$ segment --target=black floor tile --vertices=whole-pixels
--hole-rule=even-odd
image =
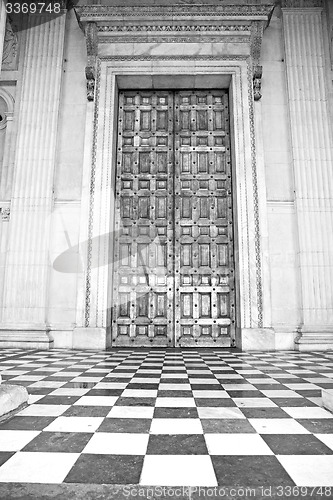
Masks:
[[[207,455],[208,452],[204,437],[203,435],[150,435],[148,444],[147,455]]]
[[[201,423],[203,428],[204,433],[256,433],[255,429],[252,426],[246,419],[201,419]]]
[[[332,418],[324,419],[326,418],[320,419],[297,419],[297,423],[298,422],[310,432],[316,434],[327,433],[332,434],[333,432],[333,416],[332,414]]]
[[[97,389],[93,388],[84,395],[86,396],[95,396],[93,397],[100,396],[119,396],[123,393],[124,389]]]
[[[151,419],[127,418],[106,418],[97,430],[97,432],[123,433],[149,433],[151,425]]]
[[[106,455],[92,454],[82,454],[77,461],[65,479],[66,483],[120,484],[138,484],[143,464],[143,456]]]
[[[195,398],[195,400],[197,407],[235,407],[236,405],[234,401],[230,398]]]
[[[193,398],[193,394],[192,391],[188,390],[189,391],[183,390],[185,391],[179,390],[174,390],[176,391],[170,390],[159,390],[158,393],[158,397],[162,397],[175,398],[179,397],[186,398]]]
[[[140,397],[136,398],[132,397],[119,397],[115,404],[115,406],[137,406],[142,407],[140,406],[147,407],[154,407],[156,399],[154,398],[150,398]]]
[[[271,396],[270,398],[274,403],[280,407],[312,407],[317,406],[316,404],[307,399],[303,397],[299,398],[276,398]]]
[[[231,398],[265,398],[265,397],[260,391],[254,390],[230,390],[226,389],[226,390],[228,394]]]
[[[284,486],[294,486],[295,484],[282,466],[278,461],[276,457],[270,456],[211,456],[217,480],[219,485],[223,486],[238,487],[251,486],[255,487]]]
[[[10,458],[14,455],[14,452],[0,452],[0,466],[2,465]]]
[[[290,418],[290,415],[289,415],[284,411],[280,408],[270,407],[264,407],[260,408],[254,407],[256,408],[241,408],[242,413],[243,413],[246,418]]]
[[[72,406],[65,411],[62,416],[67,417],[71,416],[80,417],[106,417],[110,413],[111,407],[101,406],[98,405],[94,406],[86,406],[76,405]]]
[[[261,436],[265,441],[274,453],[276,455],[330,455],[333,453],[331,449],[314,436],[310,434],[298,434],[278,435],[262,434]]]
[[[72,405],[82,397],[80,396],[67,396],[47,395],[39,400],[37,403],[39,404],[48,405]]]
[[[165,408],[159,407],[161,408],[155,408],[154,413],[154,418],[198,418],[198,413],[197,408]]]
[[[42,430],[46,427],[53,421],[54,421],[56,417],[47,417],[33,416],[17,417],[19,416],[10,419],[10,420],[6,421],[0,425],[1,430]]]
[[[41,433],[34,439],[24,447],[22,451],[29,452],[44,452],[77,453],[81,453],[93,435],[93,433],[85,433],[79,432],[75,433],[71,432],[47,432],[49,431]]]

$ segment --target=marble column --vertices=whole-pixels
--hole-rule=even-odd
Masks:
[[[5,6],[6,0],[0,0],[0,72],[1,70],[1,65],[3,50],[3,46],[5,33],[6,23],[6,15]]]
[[[49,267],[48,247],[50,238],[50,217],[53,207],[53,185],[56,155],[56,147],[63,58],[65,19],[65,14],[49,21],[39,20],[33,15],[29,21],[22,57],[24,58],[19,98],[18,126],[14,172],[9,240],[5,273],[4,293],[0,332],[0,345],[18,345],[24,347],[47,348],[52,343],[48,336],[47,317],[47,298]]]
[[[333,196],[332,137],[330,127],[330,119],[325,31],[327,28],[323,22],[322,8],[283,8],[283,17],[291,131],[295,188],[295,199],[297,214],[299,245],[299,265],[302,321],[295,347],[301,350],[333,348]]]

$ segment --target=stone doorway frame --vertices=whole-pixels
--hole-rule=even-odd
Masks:
[[[274,348],[274,333],[271,328],[271,315],[266,203],[266,189],[262,142],[260,96],[261,76],[260,55],[263,33],[274,7],[271,2],[254,4],[238,0],[228,5],[212,0],[210,5],[202,1],[192,5],[171,4],[113,7],[101,4],[76,7],[76,13],[85,35],[87,47],[87,109],[81,209],[80,240],[89,244],[81,246],[85,272],[79,277],[77,304],[77,325],[73,333],[73,347],[105,349],[111,345],[110,315],[111,310],[112,262],[114,207],[113,177],[115,169],[118,101],[118,89],[190,89],[229,88],[232,164],[234,221],[236,302],[236,346],[243,348]]]
[[[165,56],[153,57],[149,56],[129,57],[106,56],[99,59],[96,86],[96,103],[88,105],[87,122],[87,136],[92,138],[92,150],[87,147],[84,174],[80,241],[88,240],[88,253],[85,271],[79,291],[78,310],[78,327],[74,330],[73,345],[79,347],[92,347],[105,348],[111,345],[110,319],[112,276],[112,235],[114,216],[113,176],[115,167],[118,97],[118,89],[146,89],[161,88],[162,83],[167,88],[229,88],[234,212],[236,300],[236,346],[241,348],[244,343],[244,335],[262,334],[264,324],[261,240],[260,228],[266,225],[266,211],[262,211],[260,206],[258,184],[265,193],[265,178],[258,179],[256,141],[252,80],[252,71],[250,58],[246,56],[230,57],[213,56],[193,57]],[[107,262],[111,265],[96,266],[96,262]]]

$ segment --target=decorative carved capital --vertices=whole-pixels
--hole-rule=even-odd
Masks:
[[[253,92],[254,100],[256,101],[260,100],[262,96],[261,91],[262,68],[262,66],[258,65],[257,65],[253,67]]]

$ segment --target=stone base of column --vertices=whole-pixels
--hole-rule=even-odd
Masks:
[[[0,387],[0,422],[12,416],[26,406],[28,401],[28,393],[26,388],[21,386],[16,385],[12,385],[2,384]]]
[[[48,332],[45,328],[41,329],[37,327],[29,327],[24,329],[12,327],[2,327],[0,329],[0,348],[14,348],[49,350],[53,347],[53,340]]]
[[[73,331],[73,343],[72,345],[73,349],[86,349],[101,350],[105,350],[111,346],[111,335],[108,333],[106,328],[90,328],[76,327]]]
[[[299,351],[324,351],[333,349],[333,325],[331,326],[325,326],[321,328],[315,327],[316,328],[303,327],[295,341],[295,349]]]
[[[241,331],[240,346],[236,345],[244,351],[262,350],[263,351],[286,350],[293,350],[294,348],[295,332],[291,331],[287,331],[279,332],[272,328],[243,328]]]

